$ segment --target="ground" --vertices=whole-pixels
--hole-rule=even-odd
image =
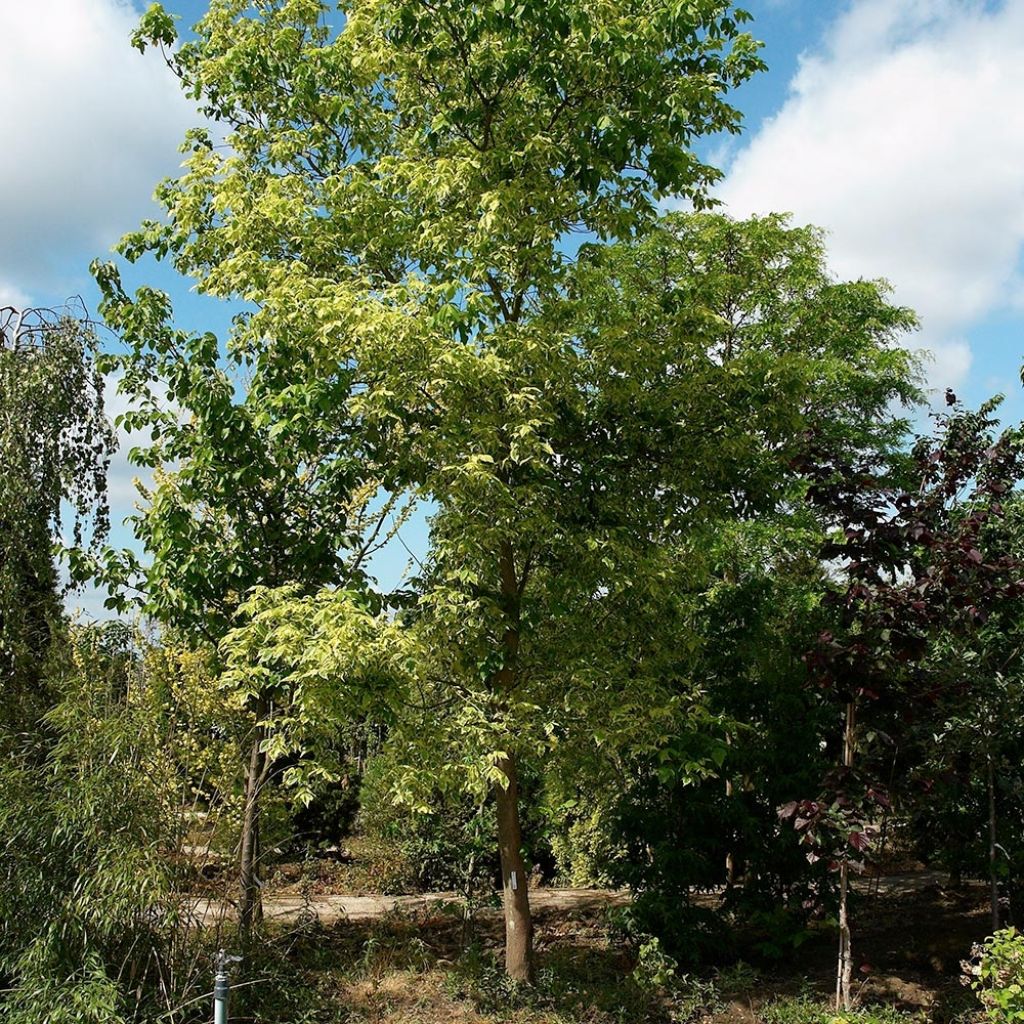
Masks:
[[[398,897],[294,891],[297,885],[286,882],[266,899],[269,942],[240,969],[249,987],[236,1019],[383,1024],[627,1024],[700,1021],[710,1024],[895,1024],[911,1017],[939,1023],[970,1020],[977,1006],[959,981],[960,962],[989,929],[985,889],[977,884],[954,890],[944,886],[940,875],[920,872],[860,882],[853,936],[859,972],[858,1013],[839,1018],[828,1007],[834,980],[835,932],[823,922],[799,949],[775,960],[751,951],[740,961],[686,976],[658,957],[638,970],[636,950],[620,940],[609,924],[608,909],[629,900],[627,894],[582,890],[537,889],[531,894],[536,912],[537,986],[528,992],[510,988],[500,968],[501,922],[497,908],[482,908],[470,927],[460,902],[450,894]],[[303,990],[308,998],[301,1017],[274,1009],[275,995],[283,988]],[[223,908],[208,899],[194,905],[210,926]]]

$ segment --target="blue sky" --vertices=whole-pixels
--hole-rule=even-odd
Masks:
[[[1004,391],[1006,417],[1024,417],[1024,396],[1018,380],[1024,342],[1024,0],[750,0],[746,5],[770,69],[735,94],[734,103],[746,114],[743,136],[710,142],[704,152],[727,173],[717,194],[736,216],[775,210],[792,212],[797,223],[816,223],[829,233],[830,263],[840,277],[884,277],[892,283],[897,299],[917,309],[924,325],[911,344],[931,352],[930,383],[938,390],[951,385],[970,403]],[[155,209],[149,199],[156,180],[176,170],[178,141],[196,117],[155,53],[140,56],[127,42],[142,6],[127,0],[35,0],[0,5],[0,38],[5,39],[5,60],[0,66],[0,122],[5,126],[0,158],[0,303],[53,305],[78,294],[94,309],[97,295],[87,272],[89,261]],[[197,296],[168,270],[149,263],[128,273],[128,283],[146,281],[170,292],[184,326],[223,332],[232,310]],[[134,472],[121,453],[112,467],[110,486],[115,524],[132,508]],[[201,0],[165,0],[187,26],[202,12]],[[381,575],[392,579],[406,560],[398,551],[381,562]],[[408,539],[415,548],[422,541],[422,524],[414,524]],[[94,594],[76,599],[89,612],[99,607]],[[126,543],[129,533],[118,527],[113,540]]]

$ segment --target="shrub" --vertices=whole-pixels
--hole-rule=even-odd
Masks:
[[[986,1019],[996,1024],[1024,1021],[1024,936],[1012,927],[995,933],[982,944],[973,946],[971,959],[963,962],[964,983],[974,990],[982,1005]]]
[[[478,806],[471,801],[437,795],[434,809],[429,812],[416,811],[395,802],[391,786],[392,767],[387,750],[370,761],[362,779],[359,824],[376,845],[378,863],[371,873],[379,890],[386,892],[454,890],[467,895],[478,895],[483,890],[489,890],[498,866],[493,838],[496,828],[492,804]]]
[[[781,999],[770,1004],[762,1010],[760,1018],[763,1024],[915,1024],[923,1024],[927,1018],[922,1014],[910,1014],[890,1006],[862,1007],[854,1010],[839,1012],[834,1009],[831,1004],[809,996]]]
[[[0,984],[0,1017],[11,1024],[45,1019],[56,1024],[108,1024],[138,1018],[142,1006],[167,1008],[177,999],[167,980],[181,975],[169,964],[178,933],[174,920],[168,852],[176,842],[175,787],[137,660],[119,644],[112,651],[107,633],[93,629],[76,631],[55,670],[52,685],[57,702],[47,714],[37,742],[0,767]]]

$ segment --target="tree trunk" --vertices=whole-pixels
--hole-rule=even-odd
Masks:
[[[999,888],[997,870],[997,855],[998,851],[995,782],[993,760],[990,753],[987,757],[988,818],[989,838],[989,863],[991,918],[993,931],[999,931],[1000,925]]]
[[[519,803],[518,770],[514,753],[509,753],[497,765],[505,777],[506,785],[495,785],[499,849],[502,874],[504,911],[506,935],[506,972],[512,979],[531,984],[533,976],[532,919],[529,903],[526,872],[521,853],[522,842]],[[521,590],[526,580],[518,578],[512,544],[505,540],[500,546],[499,559],[500,587],[506,622],[502,643],[503,666],[494,674],[493,685],[498,692],[508,695],[514,691],[518,681],[518,664],[520,641],[520,612]]]
[[[839,950],[837,970],[836,999],[836,1010],[849,1011],[851,1007],[852,955],[852,946],[848,915],[849,869],[848,861],[844,859],[840,869],[839,936]]]
[[[836,989],[836,1010],[850,1011],[852,1003],[851,993],[853,960],[852,955],[852,939],[848,914],[849,876],[849,858],[844,847],[840,870],[839,935],[839,946]],[[852,701],[847,704],[844,737],[843,765],[852,769],[855,751],[855,705]]]
[[[513,755],[501,760],[498,766],[507,779],[507,786],[498,785],[495,789],[499,846],[503,886],[503,898],[506,938],[506,972],[512,979],[529,984],[533,979],[533,960],[532,921],[527,884],[527,874],[522,856],[517,766]]]
[[[732,825],[733,816],[730,804],[734,794],[734,784],[731,777],[727,776],[725,780],[725,793],[728,810],[729,831],[727,837],[727,847],[725,859],[725,883],[727,889],[731,889],[736,883],[737,870],[735,848],[735,835]],[[726,745],[731,747],[731,739],[727,734],[726,739]]]
[[[952,889],[962,887],[966,858],[966,845],[964,831],[955,824],[950,830],[947,844],[950,860],[950,877],[949,884]],[[972,764],[970,754],[962,749],[956,755],[954,762],[954,775],[953,806],[959,804],[970,783],[972,775]]]
[[[263,737],[260,719],[262,715],[258,712],[251,748],[249,765],[246,779],[240,850],[240,879],[239,928],[243,943],[248,943],[251,938],[254,926],[262,921],[262,901],[259,880],[259,838],[261,789],[265,780],[266,757],[261,748]]]
[[[734,836],[730,827],[730,832],[727,839],[728,845],[725,860],[726,889],[730,889],[735,885],[736,879],[736,860],[734,850]],[[731,778],[726,778],[725,783],[725,792],[727,800],[731,800],[734,794],[734,788]]]

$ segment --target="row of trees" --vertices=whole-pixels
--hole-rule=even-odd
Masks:
[[[422,819],[434,807],[489,808],[503,894],[508,974],[529,982],[533,965],[528,876],[542,846],[580,880],[631,884],[638,927],[688,950],[723,937],[686,902],[693,886],[727,884],[726,906],[761,922],[771,942],[796,940],[781,924],[825,900],[836,868],[842,934],[838,994],[848,1002],[852,964],[847,875],[896,798],[927,834],[984,792],[993,870],[1013,843],[999,816],[1018,813],[1006,780],[1019,743],[1003,712],[1017,690],[1019,437],[997,433],[994,405],[972,414],[952,401],[933,436],[911,445],[907,417],[921,399],[919,365],[903,346],[916,321],[879,283],[831,278],[820,233],[772,216],[740,222],[701,210],[719,173],[696,157],[695,142],[741,123],[726,94],[763,67],[740,12],[720,0],[346,1],[336,13],[322,0],[214,0],[188,40],[177,46],[173,20],[156,4],[142,20],[135,45],[159,48],[210,126],[188,134],[184,174],[158,189],[166,217],[124,237],[120,256],[164,258],[207,294],[243,303],[227,339],[178,330],[167,295],[145,286],[129,294],[117,263],[96,263],[104,319],[126,344],[100,361],[133,402],[121,425],[151,436],[131,457],[154,475],[132,520],[141,555],[80,544],[70,552],[72,574],[105,581],[113,609],[137,608],[161,627],[172,676],[199,660],[224,716],[205,738],[240,759],[239,920],[245,937],[258,926],[262,803],[280,785],[307,801],[338,784],[351,736],[373,732],[387,794]],[[49,622],[59,621],[48,543],[64,496],[76,496],[83,517],[96,505],[109,441],[85,335],[68,323],[29,355],[15,343],[10,373],[70,357],[76,377],[57,367],[28,420],[3,392],[4,453],[36,435],[59,439],[51,465],[10,477],[15,490],[47,504],[11,531],[35,562],[5,546],[0,630],[23,679],[48,644],[17,617],[34,580],[43,580]],[[414,514],[430,514],[430,544],[407,586],[387,595],[374,588],[372,557]],[[969,872],[971,839],[958,824],[932,853]],[[667,196],[689,200],[697,212],[662,214]]]

